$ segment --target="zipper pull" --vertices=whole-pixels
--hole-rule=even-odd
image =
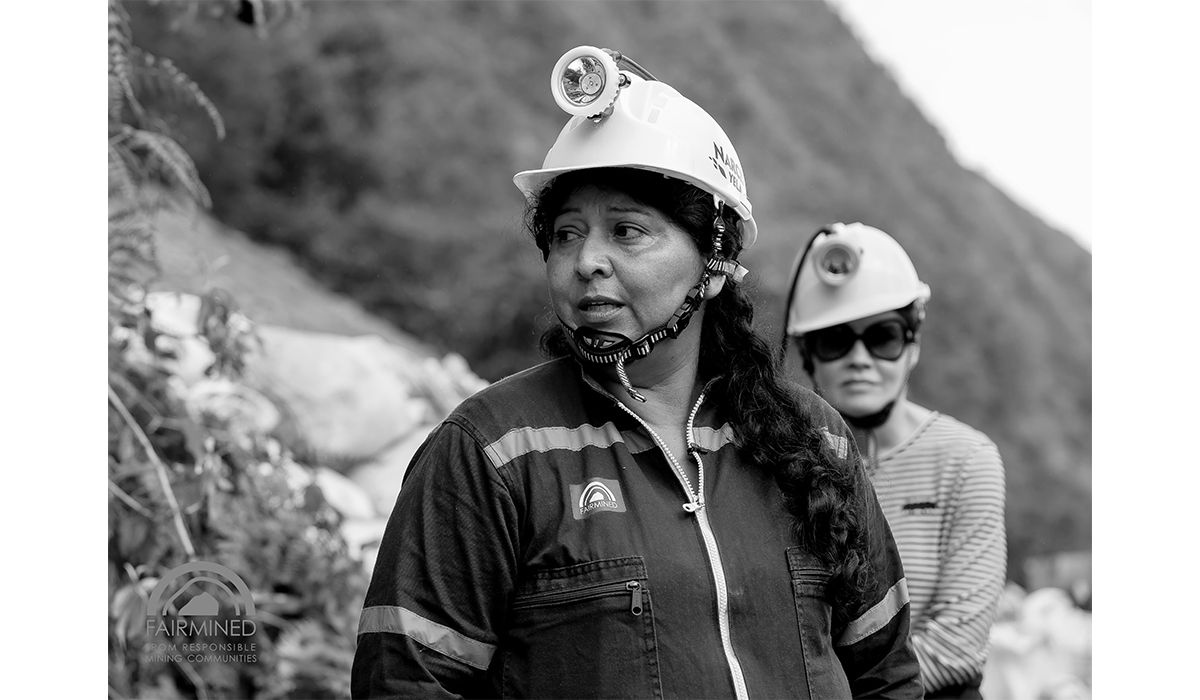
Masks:
[[[641,584],[637,581],[628,581],[625,586],[631,593],[631,601],[630,612],[636,616],[640,616],[643,611],[643,604]]]

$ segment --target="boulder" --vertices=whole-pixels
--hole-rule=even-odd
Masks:
[[[473,373],[459,355],[433,357],[373,335],[352,337],[266,325],[252,326],[246,318],[235,314],[235,320],[253,330],[259,340],[246,358],[244,385],[273,401],[284,417],[286,443],[310,461],[342,469],[368,460],[378,469],[397,463],[392,450],[416,431],[426,432],[463,399],[488,384]],[[148,298],[155,328],[162,334],[157,343],[174,355],[173,369],[184,384],[192,388],[210,380],[204,375],[214,356],[197,332],[200,298],[193,295],[159,291]],[[400,474],[387,482],[397,484],[404,467],[394,467]]]
[[[426,424],[414,430],[408,435],[368,461],[351,469],[347,476],[370,498],[377,515],[385,517],[391,513],[400,489],[405,472],[413,456],[436,424]]]

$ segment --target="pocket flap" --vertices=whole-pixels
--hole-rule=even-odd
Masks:
[[[523,596],[542,593],[565,591],[607,583],[633,580],[648,581],[643,558],[639,556],[617,558],[591,561],[568,566],[537,570],[528,573],[526,580],[518,587],[517,596]]]
[[[801,585],[814,595],[823,595],[832,573],[830,569],[817,559],[812,553],[801,547],[795,546],[786,549],[789,572],[794,583]]]

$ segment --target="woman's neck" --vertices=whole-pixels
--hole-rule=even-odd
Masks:
[[[666,339],[657,343],[649,354],[626,365],[627,376],[634,389],[647,400],[642,402],[632,398],[619,381],[615,368],[609,368],[599,377],[603,386],[640,417],[652,425],[674,429],[683,427],[698,393],[699,353],[699,337],[703,319],[703,313],[697,313],[689,326],[678,338]]]

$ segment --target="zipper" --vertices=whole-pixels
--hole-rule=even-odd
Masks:
[[[586,587],[560,591],[552,591],[528,595],[514,601],[513,609],[518,609],[551,606],[610,596],[615,594],[628,593],[630,597],[630,613],[639,617],[644,609],[643,593],[644,588],[639,580],[624,581],[591,585]]]
[[[687,474],[656,431],[631,409],[613,397],[614,403],[631,416],[644,428],[668,460],[677,479],[687,494],[689,501],[682,506],[685,511],[694,512],[704,507],[703,484],[703,464],[699,462],[698,455],[692,454],[697,458],[699,487],[698,491],[694,492]],[[704,397],[703,392],[699,397],[689,419],[686,436],[688,444],[692,446],[691,424],[698,408]]]
[[[710,561],[710,567],[717,595],[718,626],[724,653],[728,662],[737,700],[749,700],[743,671],[732,646],[728,609],[728,592],[723,567],[714,535],[705,510],[698,510],[696,516]]]
[[[749,700],[744,674],[732,645],[728,607],[728,591],[722,563],[712,528],[705,511],[704,484],[704,467],[699,449],[694,440],[694,421],[705,395],[702,391],[689,415],[685,431],[685,439],[690,454],[697,463],[698,491],[693,493],[688,477],[658,434],[630,408],[609,394],[616,405],[632,416],[646,430],[669,461],[680,483],[688,494],[689,502],[683,505],[683,510],[696,515],[708,558],[717,598],[717,617],[719,633],[737,700]]]

